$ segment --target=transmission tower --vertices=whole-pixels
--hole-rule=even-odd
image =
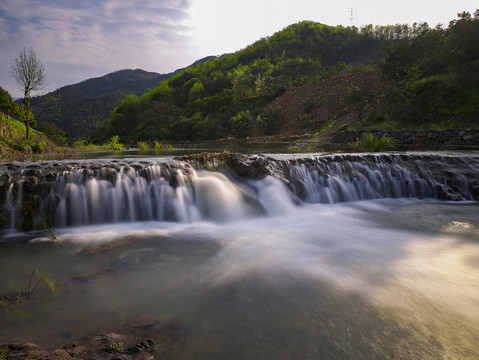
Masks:
[[[349,7],[348,9],[349,17],[349,26],[352,26],[354,19],[354,9],[353,7]]]

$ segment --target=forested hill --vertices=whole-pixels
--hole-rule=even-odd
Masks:
[[[89,138],[93,136],[98,126],[108,117],[110,113],[121,101],[126,95],[133,94],[138,96],[156,87],[158,83],[186,69],[182,68],[167,74],[161,74],[153,72],[148,72],[140,69],[132,70],[128,69],[114,72],[101,77],[85,80],[79,83],[62,87],[44,96],[32,99],[32,105],[41,103],[44,98],[53,96],[59,99],[60,114],[56,111],[43,115],[38,122],[52,122],[68,133],[70,138]],[[197,61],[193,65],[209,60],[214,57],[207,57]]]
[[[329,109],[336,109],[330,116],[331,123],[347,115],[352,122],[342,122],[343,126],[368,126],[375,123],[378,127],[457,126],[476,124],[479,113],[479,53],[479,11],[474,14],[463,13],[447,27],[430,28],[426,23],[409,25],[351,27],[331,26],[310,22],[294,24],[271,36],[260,40],[238,52],[191,67],[162,82],[155,88],[140,96],[132,95],[126,97],[101,127],[99,138],[103,140],[118,134],[122,142],[133,144],[137,141],[215,139],[227,136],[239,138],[280,133],[285,126],[292,126],[284,122],[289,109],[282,108],[287,102],[272,102],[282,94],[289,96],[295,88],[305,85],[311,86],[311,96],[299,100],[304,104],[288,121],[293,123],[299,133],[321,131],[323,125],[316,121],[329,101],[337,101]],[[335,90],[340,96],[331,97],[323,85],[327,79],[331,85],[337,84]],[[329,96],[313,96],[315,86],[321,86],[319,93]],[[365,74],[350,81],[347,77],[359,72]],[[377,87],[380,79],[386,80],[386,87]]]
[[[231,134],[238,137],[247,136],[254,131],[254,122],[261,108],[270,102],[280,93],[290,88],[349,71],[360,64],[370,65],[383,58],[382,49],[384,42],[405,37],[403,26],[391,27],[369,27],[362,29],[330,26],[306,21],[288,27],[237,52],[193,66],[161,83],[154,89],[141,96],[127,96],[104,125],[99,137],[106,138],[117,134],[124,142],[134,142],[138,140],[192,140],[216,138]],[[267,133],[277,131],[276,125],[263,123],[260,127]]]

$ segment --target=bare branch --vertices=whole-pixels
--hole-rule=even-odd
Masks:
[[[26,49],[24,48],[11,64],[10,73],[17,83],[18,87],[23,91],[24,95],[23,103],[24,111],[24,120],[26,127],[26,137],[28,140],[30,124],[32,120],[30,114],[30,99],[32,92],[41,90],[45,88],[47,84],[46,69],[32,48]]]

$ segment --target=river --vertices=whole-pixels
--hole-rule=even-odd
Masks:
[[[338,174],[333,182],[321,182],[319,164],[307,173],[299,164],[295,176],[304,180],[301,192],[290,173],[289,187],[276,178],[244,179],[228,172],[195,171],[179,176],[172,191],[160,171],[151,177],[159,180],[156,186],[147,178],[142,184],[136,171],[119,170],[109,184],[96,177],[80,180],[71,178],[56,187],[57,208],[52,229],[57,239],[53,240],[41,227],[31,232],[5,231],[0,241],[0,295],[25,290],[34,269],[43,280],[27,302],[0,314],[0,341],[34,342],[52,350],[101,329],[115,329],[129,319],[141,317],[180,324],[174,349],[163,357],[176,359],[479,359],[479,203],[466,198],[456,201],[439,200],[432,189],[422,189],[423,182],[434,185],[429,177],[423,176],[403,195],[400,184],[385,190],[385,182],[378,186],[359,178],[367,190],[349,186]],[[360,172],[350,159],[346,171]],[[381,176],[386,178],[387,168],[375,169]],[[477,179],[477,162],[470,166]],[[69,212],[85,219],[75,222]],[[149,198],[139,190],[146,187]],[[401,164],[391,161],[396,171]],[[307,174],[314,183],[308,185]],[[380,196],[383,189],[390,195]],[[367,179],[378,179],[376,174]]]

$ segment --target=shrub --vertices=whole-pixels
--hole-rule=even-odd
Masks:
[[[233,135],[240,138],[244,138],[252,135],[254,130],[254,118],[251,116],[249,110],[245,111],[241,111],[236,115],[231,118],[231,126]]]
[[[262,131],[267,135],[271,135],[276,133],[280,130],[283,125],[285,118],[282,112],[281,107],[267,107],[260,118],[260,126]]]
[[[137,145],[140,150],[148,150],[150,148],[148,143],[143,141],[138,141]]]
[[[379,152],[388,150],[391,146],[391,137],[385,134],[379,137],[371,133],[366,133],[362,139],[357,138],[355,143],[355,147],[356,151],[362,151]]]
[[[314,121],[313,116],[309,113],[305,113],[304,115],[298,114],[297,117],[299,123],[302,128],[307,128],[311,127],[314,123]]]
[[[116,135],[110,138],[108,142],[102,145],[102,149],[105,150],[121,151],[124,145],[119,142],[119,137],[120,136]]]
[[[174,145],[170,144],[164,144],[159,142],[155,140],[154,142],[155,146],[155,150],[172,150],[176,148]]]

